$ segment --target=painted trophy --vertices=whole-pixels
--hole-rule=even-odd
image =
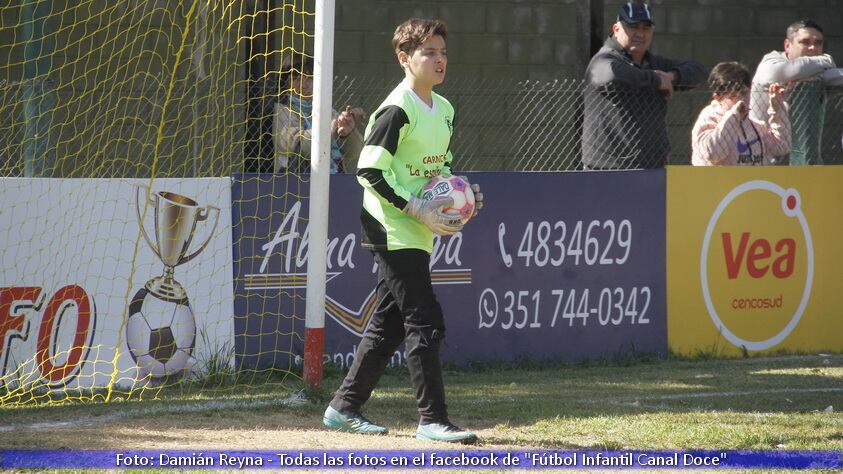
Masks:
[[[206,247],[214,234],[219,219],[220,209],[210,205],[203,208],[191,198],[171,192],[163,191],[150,195],[145,186],[136,185],[136,207],[139,230],[155,255],[164,263],[164,274],[151,279],[135,294],[130,303],[128,321],[126,325],[126,338],[129,351],[139,370],[137,379],[162,379],[177,374],[181,377],[187,368],[195,345],[196,333],[196,321],[184,287],[174,279],[174,268],[198,256]],[[215,211],[213,226],[204,241],[194,252],[189,250],[199,222],[208,222],[211,212]],[[148,206],[154,220],[154,239],[149,236],[144,225],[142,206]],[[141,199],[141,189],[147,193],[145,199]]]

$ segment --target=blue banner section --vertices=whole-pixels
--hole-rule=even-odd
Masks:
[[[666,353],[665,252],[665,174],[663,170],[625,172],[561,173],[469,173],[470,182],[481,184],[487,206],[457,236],[437,238],[431,258],[432,280],[446,316],[447,333],[442,360],[462,365],[475,361],[511,361],[522,359],[568,361],[628,355],[633,352]],[[301,355],[308,246],[307,184],[291,176],[235,175],[232,192],[236,351],[239,367],[288,367],[291,359]],[[347,367],[375,306],[376,275],[371,254],[360,247],[359,218],[363,193],[354,176],[335,175],[331,179],[325,343],[326,359]],[[392,361],[404,362],[399,349]]]
[[[841,453],[832,451],[805,451],[795,452],[765,451],[625,452],[537,451],[428,450],[422,451],[356,451],[278,450],[269,451],[0,451],[0,469],[84,468],[217,468],[281,468],[288,469],[409,468],[444,469],[467,468],[610,468],[614,469],[635,468],[692,469],[709,468],[739,468],[842,469]]]

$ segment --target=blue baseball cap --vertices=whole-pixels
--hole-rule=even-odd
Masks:
[[[632,24],[638,23],[644,21],[654,24],[653,18],[650,8],[647,4],[629,2],[622,5],[621,6],[618,13],[617,20],[625,23]]]

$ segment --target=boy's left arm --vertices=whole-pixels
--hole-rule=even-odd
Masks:
[[[441,174],[446,177],[452,175],[452,171],[451,167],[453,159],[453,154],[449,149],[446,154],[445,160],[443,166],[442,172]]]
[[[359,131],[355,128],[348,136],[339,139],[340,148],[342,153],[343,169],[348,173],[354,173],[356,172],[358,160],[364,146],[363,139]]]
[[[484,204],[484,196],[480,189],[480,185],[475,183],[470,183],[467,177],[463,175],[458,176],[469,183],[475,198],[475,208],[472,217],[476,216]],[[452,152],[448,151],[443,169],[443,176],[452,176],[451,165],[453,158]]]
[[[769,85],[770,105],[768,111],[768,120],[762,129],[763,131],[762,141],[766,149],[774,156],[782,155],[790,152],[791,146],[791,127],[788,110],[784,100],[784,92],[780,86],[776,84]]]
[[[470,184],[472,190],[475,198],[475,208],[472,217],[476,216],[478,212],[483,206],[483,194],[481,193],[479,184]],[[453,154],[450,149],[450,142],[449,147],[446,153],[445,161],[443,166],[442,173],[443,176],[450,176],[453,174],[452,170]],[[462,175],[460,177],[468,183],[470,183],[466,176]],[[452,126],[456,128],[456,120],[455,117],[452,121]],[[452,128],[451,139],[453,139],[453,130]]]

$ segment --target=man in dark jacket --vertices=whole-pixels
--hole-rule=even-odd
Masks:
[[[648,51],[653,38],[654,24],[650,6],[639,3],[626,3],[620,7],[616,23],[612,25],[612,34],[601,49],[592,58],[585,72],[584,121],[582,143],[582,160],[584,169],[612,169],[657,168],[664,166],[670,150],[665,120],[668,100],[675,89],[691,89],[706,79],[706,69],[699,63],[689,60],[673,60],[652,54]]]

